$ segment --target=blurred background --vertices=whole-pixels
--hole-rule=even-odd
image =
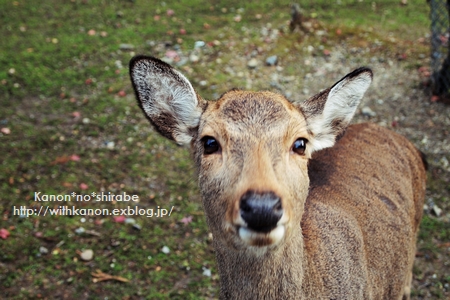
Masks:
[[[214,299],[218,297],[218,276],[210,235],[206,226],[189,149],[180,147],[161,137],[153,130],[137,105],[128,76],[128,63],[132,56],[139,54],[156,56],[173,65],[188,77],[201,96],[212,101],[231,88],[278,91],[293,101],[302,101],[329,86],[357,67],[368,66],[374,71],[374,81],[355,116],[355,122],[374,122],[405,135],[427,155],[429,163],[428,186],[414,272],[412,299],[448,299],[450,295],[450,112],[448,92],[448,1],[402,0],[367,1],[363,0],[311,1],[221,1],[182,0],[178,1],[87,0],[9,1],[0,3],[0,299]],[[129,207],[153,211],[153,215],[107,215],[114,210]],[[96,201],[98,195],[135,195],[140,201]],[[91,209],[92,215],[67,215],[72,208]],[[52,197],[71,201],[43,201]],[[171,215],[154,215],[164,209]],[[91,201],[76,201],[77,196]]]

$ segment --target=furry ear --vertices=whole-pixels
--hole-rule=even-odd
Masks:
[[[198,127],[202,109],[203,100],[199,98],[188,80],[179,72],[166,63],[154,57],[136,56],[130,62],[130,75],[133,86],[139,105],[156,130],[165,137],[173,140],[180,144],[185,144],[190,143],[193,137],[195,128]]]
[[[364,94],[370,85],[372,80],[373,75],[371,70],[367,68],[360,68],[350,73],[343,78],[330,88],[312,97],[299,105],[301,110],[306,118],[308,130],[311,134],[312,138],[310,141],[312,146],[312,152],[325,148],[333,146],[337,137],[343,133],[350,122]]]

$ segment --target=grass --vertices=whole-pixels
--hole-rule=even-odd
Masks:
[[[12,133],[0,135],[1,160],[0,167],[0,228],[8,229],[12,236],[0,241],[0,288],[5,298],[98,298],[197,299],[217,296],[218,280],[214,257],[196,185],[195,174],[188,151],[162,138],[151,129],[135,102],[128,76],[127,64],[132,55],[142,53],[163,56],[166,48],[159,49],[150,43],[177,45],[185,52],[192,50],[195,41],[222,41],[219,50],[204,49],[205,63],[188,65],[183,67],[196,84],[208,78],[210,85],[199,89],[203,95],[210,96],[240,84],[241,78],[224,75],[223,66],[234,62],[234,57],[263,44],[259,36],[260,27],[270,22],[274,28],[285,28],[289,15],[290,1],[260,1],[256,2],[228,1],[168,1],[164,2],[79,0],[39,2],[24,0],[0,2],[1,35],[0,70],[0,125],[10,129]],[[306,16],[318,21],[321,27],[331,32],[329,40],[325,41],[313,36],[306,41],[315,46],[324,45],[331,47],[342,38],[352,44],[383,39],[387,51],[402,51],[428,31],[427,7],[424,1],[415,0],[404,7],[390,1],[341,1],[330,9],[328,1],[309,1],[302,4]],[[138,195],[142,208],[175,207],[172,217],[160,218],[133,217],[141,229],[116,221],[110,216],[34,216],[26,218],[14,215],[13,208],[23,206],[28,208],[55,207],[61,204],[35,202],[35,193],[65,195],[73,192],[85,195],[100,191]],[[288,36],[271,50],[287,61],[291,59],[285,49],[302,52],[306,44],[294,36]],[[133,204],[89,201],[62,203],[84,208],[123,208]],[[425,219],[423,237],[436,231],[446,232],[439,239],[448,238],[448,228],[437,221]],[[107,281],[94,283],[92,273],[98,269],[108,274],[125,278],[129,282]],[[86,263],[80,259],[80,253],[86,249],[94,250],[94,259]],[[190,215],[193,221],[186,225],[179,221]],[[217,64],[217,51],[221,51],[222,67]],[[202,275],[205,269],[212,269],[212,277]],[[427,51],[418,46],[413,55]],[[167,255],[161,251],[165,245],[171,250]],[[333,33],[338,27],[343,33],[340,37]],[[75,233],[80,226],[86,229],[84,233]],[[166,14],[169,8],[175,12],[171,17]],[[241,15],[242,21],[235,22],[236,15]],[[286,71],[294,76],[296,68]],[[389,41],[388,36],[396,37],[396,41]],[[130,49],[120,44],[131,44]],[[243,35],[248,42],[242,43]]]

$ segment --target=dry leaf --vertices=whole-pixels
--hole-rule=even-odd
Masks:
[[[97,269],[96,272],[92,272],[91,275],[96,278],[94,278],[91,280],[95,283],[108,280],[114,280],[122,282],[129,282],[129,280],[125,278],[119,276],[115,276],[104,273],[101,270]]]

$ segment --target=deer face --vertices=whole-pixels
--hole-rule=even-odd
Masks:
[[[363,95],[371,82],[372,72],[368,69],[359,69],[349,74],[330,88],[295,106],[279,94],[268,92],[247,92],[234,90],[226,93],[216,102],[207,102],[198,96],[187,79],[180,73],[162,61],[151,57],[135,57],[130,63],[130,74],[139,104],[151,122],[162,135],[179,143],[191,143],[199,175],[199,182],[208,223],[217,243],[235,250],[252,249],[267,250],[281,245],[295,230],[299,230],[304,205],[308,192],[309,181],[307,170],[307,162],[313,152],[334,145],[337,136],[341,134],[350,121]]]
[[[215,238],[224,239],[228,245],[238,248],[252,246],[260,247],[278,244],[289,231],[291,226],[299,226],[304,202],[308,191],[307,160],[310,155],[308,144],[309,136],[303,114],[282,96],[278,94],[267,92],[256,92],[230,91],[222,96],[217,102],[210,102],[200,120],[198,134],[193,143],[194,155],[199,169],[199,184],[208,221]]]

